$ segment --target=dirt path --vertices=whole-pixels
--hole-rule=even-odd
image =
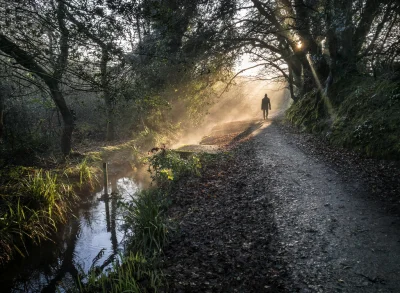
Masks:
[[[243,143],[236,149],[234,158],[224,159],[208,167],[202,178],[194,178],[181,183],[176,192],[171,216],[179,222],[181,230],[166,249],[165,272],[171,287],[166,291],[173,292],[379,292],[400,292],[400,218],[395,203],[399,202],[399,169],[394,165],[371,162],[358,162],[356,157],[330,148],[270,121],[253,133],[253,138]],[[391,196],[392,201],[382,200],[379,194]],[[370,163],[371,168],[363,168]]]
[[[283,134],[275,124],[268,124],[254,139],[257,159],[268,171],[270,178],[268,194],[274,211],[277,227],[276,240],[281,244],[280,253],[286,260],[293,283],[304,292],[400,292],[400,216],[388,211],[389,207],[384,203],[371,197],[363,182],[357,174],[340,174],[340,170],[334,170],[320,158],[304,152],[296,147],[293,138]]]

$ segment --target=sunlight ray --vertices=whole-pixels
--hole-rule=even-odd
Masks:
[[[309,53],[306,56],[311,69],[312,74],[323,100],[328,111],[328,113],[331,119],[333,119],[335,115],[333,106],[327,94],[322,86],[317,74],[312,60]]]

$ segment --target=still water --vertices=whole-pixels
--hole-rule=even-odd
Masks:
[[[87,196],[77,209],[73,211],[74,215],[66,225],[60,229],[54,242],[43,243],[40,247],[36,247],[30,250],[29,256],[15,260],[5,271],[0,272],[0,292],[62,292],[74,285],[74,281],[81,272],[87,273],[93,267],[105,269],[111,265],[112,261],[116,259],[123,250],[124,235],[122,225],[120,202],[129,200],[142,186],[133,176],[121,177],[114,176],[110,178],[109,199],[104,201],[104,190]]]

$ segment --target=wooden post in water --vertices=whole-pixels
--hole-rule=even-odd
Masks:
[[[108,195],[108,176],[107,163],[105,162],[103,162],[103,167],[104,183],[104,195],[107,199]]]
[[[111,231],[110,218],[109,203],[108,188],[108,177],[107,162],[103,162],[103,176],[104,182],[103,180],[104,188],[104,198],[105,206],[106,218],[107,232],[109,232]]]

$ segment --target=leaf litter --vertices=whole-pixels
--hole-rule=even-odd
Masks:
[[[332,213],[335,209],[341,213],[346,213],[348,207],[345,202],[339,204],[321,203],[325,210],[333,215],[328,216],[327,227],[321,228],[309,226],[300,227],[296,221],[296,215],[280,214],[284,205],[298,202],[297,198],[284,197],[289,187],[275,188],[282,172],[293,167],[278,160],[271,160],[269,167],[260,162],[260,158],[257,154],[259,146],[249,135],[238,140],[233,139],[239,134],[231,135],[222,132],[220,137],[206,138],[222,144],[234,155],[224,155],[204,166],[201,177],[191,177],[180,181],[174,189],[172,205],[168,216],[179,224],[179,228],[165,249],[162,265],[168,284],[162,291],[167,292],[327,292],[325,287],[330,277],[335,284],[328,288],[334,292],[363,292],[374,283],[365,284],[365,278],[382,280],[380,276],[367,275],[362,280],[364,273],[356,271],[356,266],[351,265],[350,260],[339,262],[338,266],[351,277],[337,278],[335,272],[328,272],[329,266],[311,262],[310,258],[319,251],[328,258],[332,258],[324,248],[340,229],[339,222]],[[331,147],[316,137],[302,133],[288,125],[274,124],[289,145],[312,157],[315,162],[320,162],[333,170],[344,184],[355,181],[368,191],[365,196],[387,202],[391,212],[397,213],[399,200],[399,173],[398,162],[372,160],[344,150]],[[368,233],[361,221],[354,233],[359,235]],[[279,218],[285,218],[283,229],[288,230],[287,235],[283,235],[278,226]],[[295,188],[305,183],[298,178],[290,178]],[[297,262],[310,263],[310,268],[299,266]],[[337,184],[334,178],[327,178],[327,183]],[[300,169],[305,175],[312,182],[311,175]],[[349,291],[344,288],[351,283],[353,287]],[[309,238],[311,242],[303,242],[302,238]],[[347,219],[356,219],[348,215]],[[314,193],[314,186],[309,189]],[[372,291],[379,288],[371,287]],[[339,271],[338,267],[332,268]]]

